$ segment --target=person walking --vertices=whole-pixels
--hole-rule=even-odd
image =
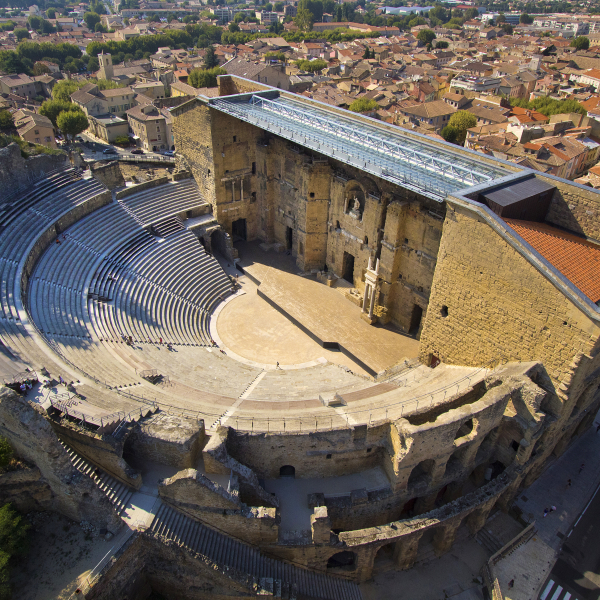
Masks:
[[[585,466],[585,465],[586,464],[582,463],[579,469],[579,473],[580,475],[583,470]]]
[[[514,579],[511,579],[508,584],[508,588],[511,589],[514,587]]]

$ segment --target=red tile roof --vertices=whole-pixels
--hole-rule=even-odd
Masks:
[[[509,219],[505,219],[509,226],[596,304],[600,301],[600,245],[543,223],[531,222]]]

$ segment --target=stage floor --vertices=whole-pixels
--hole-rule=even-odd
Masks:
[[[272,306],[320,344],[338,344],[342,351],[372,374],[378,373],[404,360],[417,357],[420,343],[413,338],[397,331],[391,326],[370,325],[361,318],[361,310],[337,291],[317,281],[313,277],[301,276],[293,258],[285,253],[264,252],[256,242],[236,244],[240,258],[240,265],[248,275],[259,283],[258,293]],[[286,339],[282,336],[281,344],[285,347]]]

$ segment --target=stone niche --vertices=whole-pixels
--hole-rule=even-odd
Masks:
[[[192,418],[162,413],[158,413],[150,418],[137,424],[128,438],[125,444],[124,452],[129,460],[136,464],[147,460],[176,467],[180,469],[189,468],[195,465],[204,443],[205,433],[203,422]]]

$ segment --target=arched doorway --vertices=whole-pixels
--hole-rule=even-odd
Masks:
[[[354,570],[356,567],[356,553],[349,551],[343,551],[333,555],[328,559],[327,566],[328,570],[332,569],[339,570]]]
[[[295,478],[295,467],[294,467],[290,465],[285,465],[280,468],[280,478]]]

